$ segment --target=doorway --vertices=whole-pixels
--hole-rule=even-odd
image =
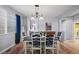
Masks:
[[[16,44],[20,43],[20,39],[21,27],[21,17],[18,15],[16,15],[16,31],[15,38],[15,42]]]
[[[75,22],[74,23],[74,39],[79,39],[79,21]]]

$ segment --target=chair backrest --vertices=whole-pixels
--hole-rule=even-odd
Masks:
[[[40,33],[39,32],[35,32],[31,34],[33,38],[34,37],[40,37]]]
[[[61,36],[62,32],[58,32],[57,36]]]
[[[31,36],[33,37],[40,37],[40,34],[35,34],[33,35]]]
[[[54,36],[56,32],[54,31],[50,32],[46,32],[46,36]]]

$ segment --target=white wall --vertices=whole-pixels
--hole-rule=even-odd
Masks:
[[[74,29],[74,23],[73,19],[67,18],[63,18],[60,23],[60,31],[64,32],[63,33],[64,38],[62,39],[66,40],[70,40],[74,38],[73,35],[74,31],[73,33]]]
[[[30,26],[30,17],[27,16],[27,36],[29,36]]]
[[[59,20],[57,17],[53,17],[51,18],[45,18],[45,22],[49,22],[52,26],[52,31],[54,31],[58,32],[59,29],[58,28],[59,24],[58,26],[59,22],[58,24]]]
[[[8,34],[10,32],[15,32],[16,30],[16,18],[15,14],[14,14],[10,12],[7,14],[7,30]]]
[[[77,8],[74,8],[74,10],[72,9],[72,12],[70,12],[65,16],[65,18],[62,17],[60,20],[60,31],[64,32],[64,38],[66,40],[74,39],[74,22],[79,21],[79,6]],[[62,23],[61,20],[66,20],[66,22]],[[70,17],[70,16],[73,16],[73,17]],[[64,27],[62,28],[62,26]],[[67,16],[67,17],[66,17]],[[69,18],[70,17],[70,18]],[[63,19],[62,18],[63,18]]]
[[[15,33],[10,33],[6,34],[1,34],[0,37],[0,52],[4,52],[6,49],[7,48],[8,50],[9,47],[14,45],[15,41]]]
[[[54,31],[58,32],[58,25],[59,27],[58,23],[59,25],[58,21],[59,22],[58,20],[60,20],[56,17],[57,18],[53,17],[55,18],[51,17],[53,18],[45,17],[44,16],[44,20],[39,20],[39,31],[45,31],[45,23],[48,22],[52,25],[52,31]],[[27,17],[27,33],[29,37],[30,26],[30,23],[31,17]],[[37,25],[36,30],[38,30],[38,21],[35,20],[36,24]]]
[[[21,41],[25,40],[22,38],[24,38],[23,33],[24,31],[24,33],[27,37],[27,17],[26,16],[22,16],[21,19],[22,19],[21,22]]]
[[[0,34],[2,34],[6,33],[7,29],[6,29],[7,27],[6,22],[7,24],[7,20],[6,17],[7,19],[7,14],[6,10],[5,10],[2,8],[0,8]]]
[[[0,6],[0,8],[5,10],[7,14],[5,15],[7,16],[0,16],[4,18],[5,18],[6,22],[5,21],[6,25],[4,25],[5,29],[5,31],[6,33],[1,34],[0,37],[0,53],[3,49],[4,50],[13,45],[15,41],[15,37],[16,23],[16,16],[15,15],[17,14],[21,16],[21,22],[23,19],[22,17],[26,17],[24,15],[17,11],[8,6]],[[0,18],[0,23],[1,21],[0,25],[1,25],[2,21],[1,23],[2,20],[4,22],[4,20]],[[21,27],[22,25],[24,23],[21,23]],[[15,34],[10,34],[13,33]],[[1,26],[0,28],[1,30]],[[3,23],[3,24],[4,24],[5,23]]]

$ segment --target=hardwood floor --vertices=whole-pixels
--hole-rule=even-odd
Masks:
[[[60,54],[79,54],[79,40],[67,40],[63,42],[60,42]],[[24,43],[22,42],[16,45],[10,49],[4,52],[3,54],[24,54]]]
[[[65,41],[60,43],[60,49],[62,52],[60,53],[63,53],[63,51],[67,54],[79,54],[79,40],[67,40]]]
[[[17,44],[13,47],[7,51],[6,51],[2,54],[22,54],[24,50],[24,46],[23,42],[19,42],[21,43]]]

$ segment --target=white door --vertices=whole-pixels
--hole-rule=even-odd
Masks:
[[[73,20],[65,20],[62,24],[62,30],[64,33],[64,40],[69,40],[73,39]]]

